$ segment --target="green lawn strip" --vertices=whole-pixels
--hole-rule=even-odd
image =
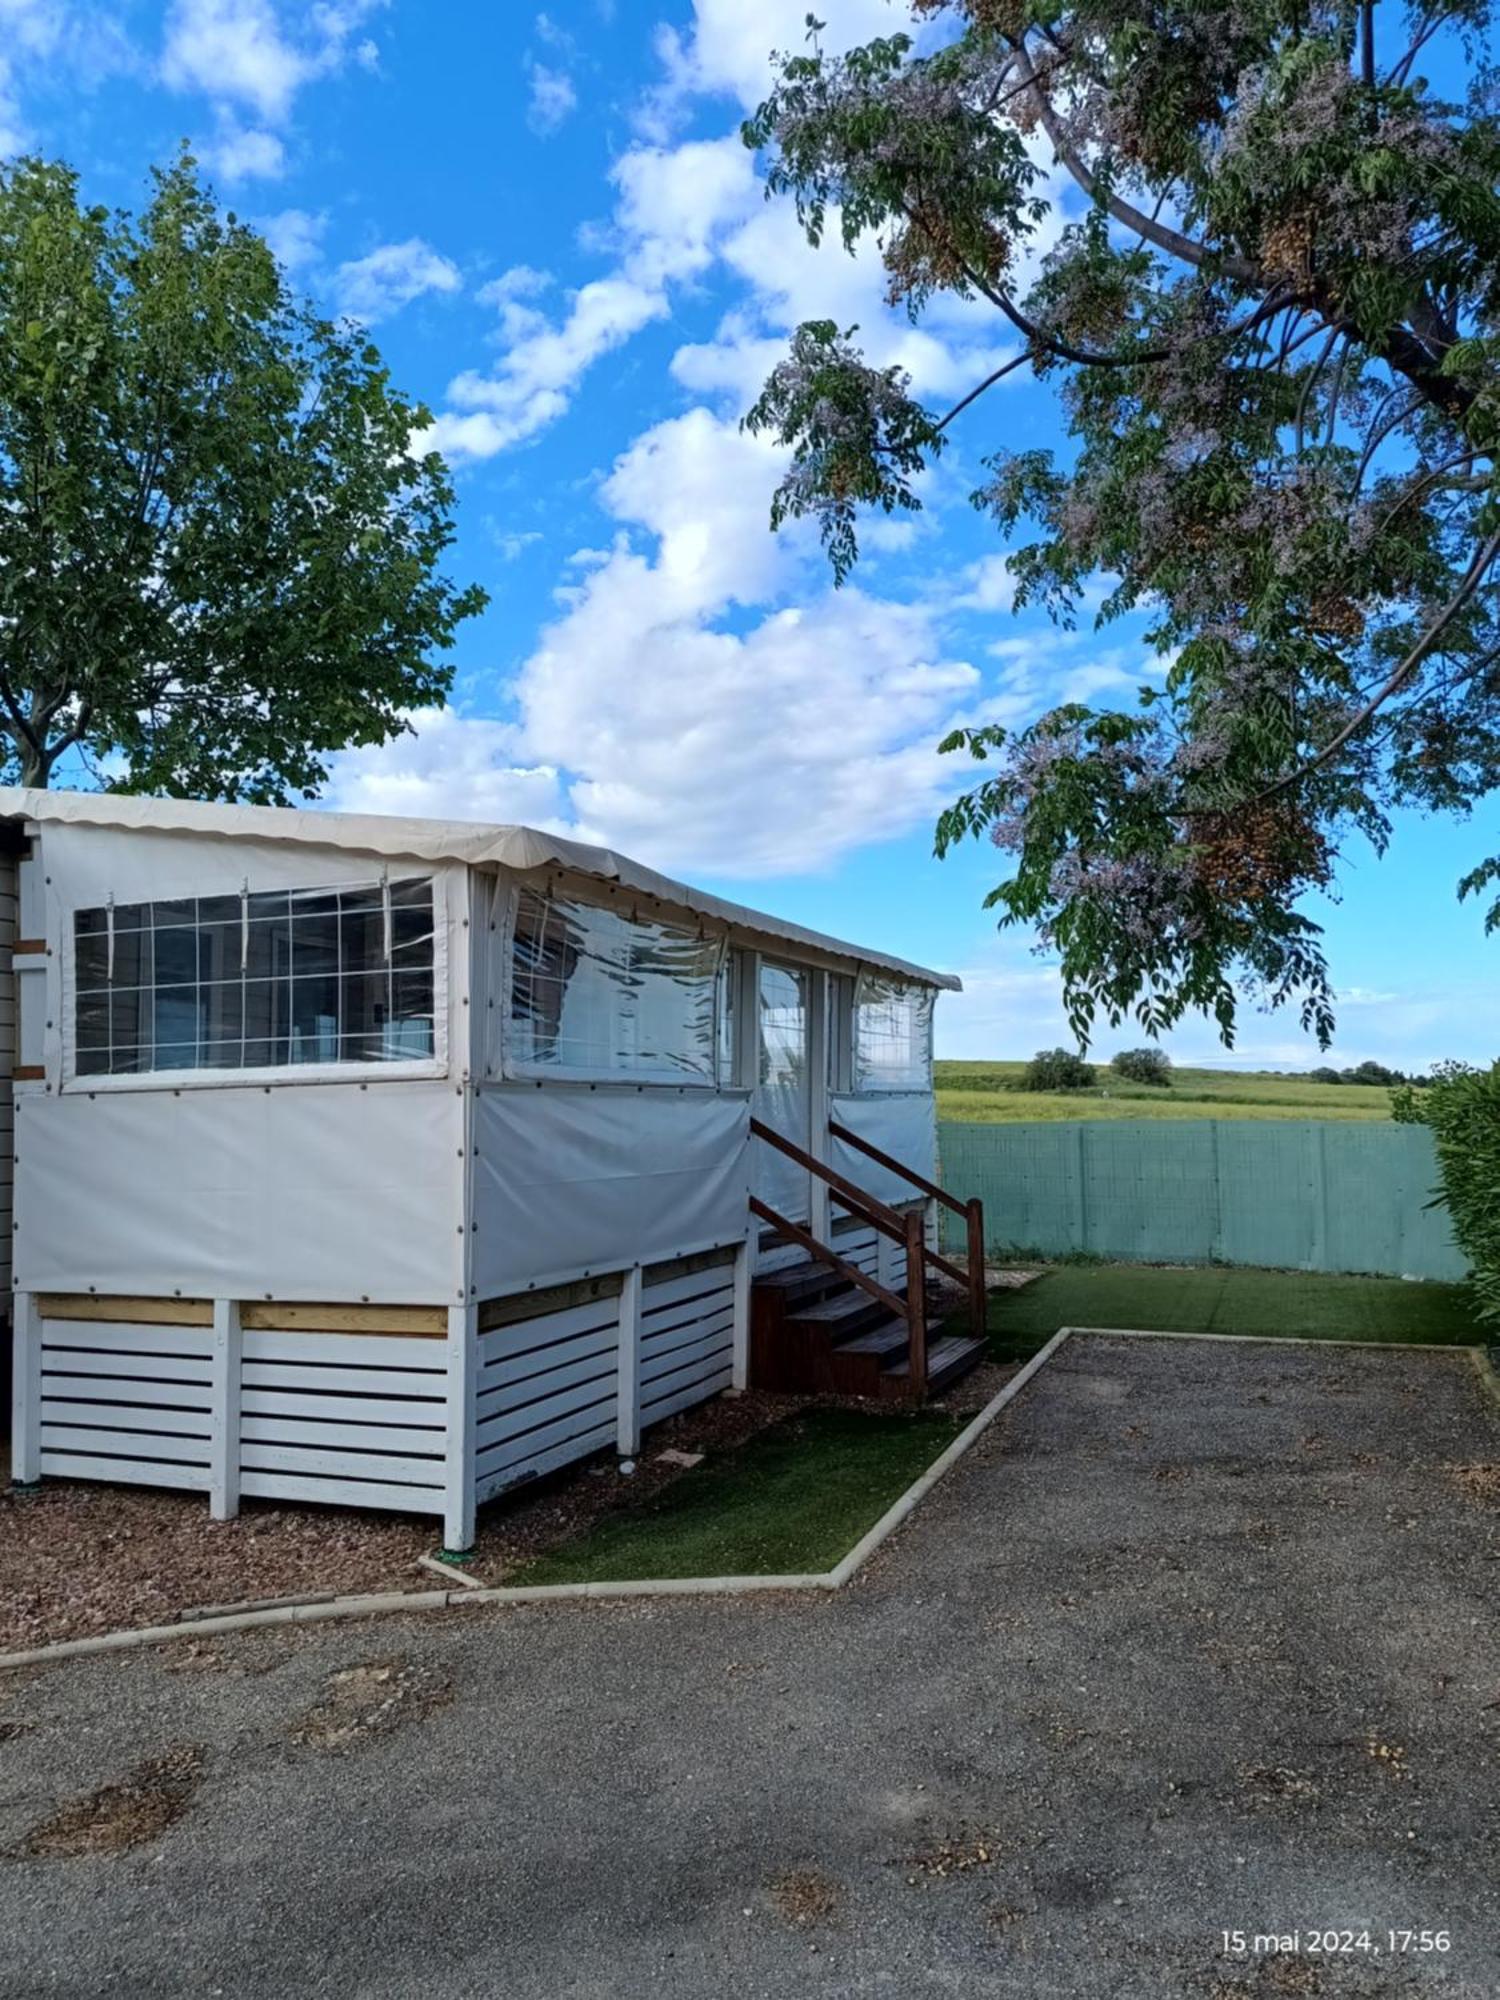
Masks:
[[[526,1585],[645,1578],[821,1572],[831,1568],[958,1434],[962,1420],[937,1412],[868,1414],[841,1409],[810,1409],[780,1422],[677,1480],[650,1503],[607,1519],[574,1541],[541,1556],[505,1582]]]
[[[1063,1325],[1341,1340],[1375,1340],[1419,1344],[1475,1343],[1481,1339],[1464,1286],[1374,1278],[1213,1267],[1177,1269],[1109,1265],[1060,1267],[1020,1290],[992,1293],[987,1322],[996,1359],[1018,1359],[1035,1351]]]

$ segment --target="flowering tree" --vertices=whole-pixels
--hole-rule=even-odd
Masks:
[[[775,91],[744,130],[815,243],[834,220],[846,246],[878,236],[893,298],[918,318],[940,292],[990,306],[1016,352],[944,414],[920,406],[901,370],[873,368],[834,322],[803,324],[746,421],[791,447],[772,517],[815,516],[839,580],[855,561],[861,510],[917,508],[916,479],[960,427],[983,429],[993,385],[1019,368],[1058,386],[1072,452],[994,450],[972,503],[1003,530],[1030,529],[1011,557],[1017,598],[1071,624],[1090,580],[1108,580],[1102,621],[1139,609],[1166,674],[1128,713],[1063,706],[1016,734],[984,727],[950,737],[989,768],[939,822],[938,849],[986,831],[1012,864],[988,902],[1059,953],[1074,1030],[1134,1014],[1153,1034],[1200,1007],[1231,1041],[1239,997],[1294,1003],[1322,1043],[1332,1035],[1332,996],[1317,927],[1297,908],[1304,891],[1333,883],[1341,845],[1355,829],[1383,848],[1396,805],[1462,813],[1500,785],[1500,476],[1500,138],[1485,0],[1380,5],[1364,0],[910,0],[925,46],[899,34],[835,58],[819,48],[779,61]],[[1461,103],[1436,95],[1421,74],[1436,54],[1469,84]],[[1051,217],[1043,163],[1050,158],[1082,197]],[[1461,894],[1500,887],[1499,855],[1475,865]]]

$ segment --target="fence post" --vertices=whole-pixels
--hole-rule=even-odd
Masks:
[[[216,1299],[213,1304],[209,1492],[211,1520],[226,1521],[236,1517],[239,1510],[241,1443],[242,1335],[239,1301]]]
[[[975,1337],[983,1338],[986,1332],[987,1308],[985,1270],[985,1248],[983,1206],[979,1197],[971,1197],[966,1205],[968,1278],[971,1330]]]
[[[752,1296],[751,1243],[748,1234],[736,1250],[733,1268],[733,1321],[732,1386],[739,1391],[749,1387]]]
[[[640,1341],[642,1270],[637,1264],[625,1272],[619,1301],[617,1360],[617,1452],[622,1459],[632,1459],[638,1455],[640,1446]]]
[[[909,1375],[916,1399],[925,1399],[927,1388],[927,1344],[925,1278],[925,1219],[921,1209],[910,1209],[905,1215],[906,1249],[906,1285]]]
[[[474,1546],[477,1475],[476,1457],[478,1309],[474,1306],[450,1306],[447,1310],[446,1375],[446,1450],[445,1455],[444,1552],[456,1554],[466,1553]]]
[[[35,1485],[40,1479],[42,1328],[35,1293],[20,1290],[13,1295],[13,1377],[12,1480],[17,1486]]]

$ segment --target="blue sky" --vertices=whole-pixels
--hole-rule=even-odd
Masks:
[[[0,153],[26,147],[72,159],[96,199],[135,205],[149,164],[190,138],[227,205],[261,225],[302,289],[368,322],[401,385],[430,405],[460,489],[455,575],[485,583],[493,604],[462,632],[453,705],[397,744],[341,759],[328,803],[363,809],[527,821],[597,839],[741,900],[963,974],[968,991],[938,1009],[940,1054],[1014,1056],[1067,1038],[1054,971],[980,909],[999,857],[979,846],[941,864],[931,857],[931,821],[966,774],[932,747],[954,721],[1023,720],[1062,698],[1124,699],[1152,670],[1134,627],[1060,634],[1038,616],[1013,616],[1001,544],[965,504],[987,449],[1055,441],[1053,399],[1018,375],[983,401],[927,489],[924,515],[871,537],[854,585],[836,594],[810,539],[765,530],[776,457],[737,426],[791,325],[817,315],[857,324],[873,356],[907,366],[923,399],[942,408],[1006,355],[1009,342],[988,309],[947,306],[916,331],[883,305],[877,260],[807,250],[786,208],[767,205],[736,127],[765,89],[768,49],[799,44],[808,0],[430,0],[0,0]],[[1467,826],[1407,822],[1389,858],[1351,853],[1339,902],[1320,909],[1342,998],[1337,1061],[1492,1057],[1497,952],[1453,890],[1462,869],[1500,844],[1492,806]],[[1321,1060],[1292,1019],[1245,1013],[1234,1061],[1297,1067]],[[823,0],[833,42],[890,32],[905,16],[887,0]],[[1227,1060],[1206,1023],[1168,1041],[1179,1060]],[[1139,1038],[1101,1029],[1100,1053]]]

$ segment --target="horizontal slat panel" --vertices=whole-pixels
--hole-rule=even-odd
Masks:
[[[443,1345],[426,1340],[376,1335],[290,1333],[247,1329],[243,1336],[242,1356],[248,1361],[320,1362],[351,1366],[426,1369],[441,1375],[445,1367]]]
[[[613,1381],[616,1373],[614,1354],[593,1355],[542,1376],[534,1376],[481,1391],[478,1403],[480,1425],[504,1412],[549,1399],[591,1381]]]
[[[733,1304],[703,1318],[675,1326],[652,1338],[642,1338],[642,1355],[653,1357],[671,1352],[710,1332],[731,1333],[733,1325]]]
[[[642,1318],[642,1340],[649,1341],[669,1337],[675,1332],[727,1311],[733,1313],[733,1291],[719,1291],[700,1298],[681,1302],[658,1316]]]
[[[241,1442],[354,1448],[384,1455],[442,1455],[445,1443],[445,1427],[423,1428],[351,1422],[301,1420],[284,1416],[269,1417],[254,1415],[241,1417]]]
[[[98,1352],[50,1345],[43,1340],[43,1370],[83,1374],[109,1375],[136,1382],[173,1381],[207,1385],[211,1378],[211,1360],[207,1357],[163,1355],[128,1356],[117,1350]]]
[[[111,1400],[98,1402],[55,1398],[44,1394],[41,1407],[43,1424],[68,1424],[205,1437],[209,1436],[211,1413],[207,1408],[189,1409],[155,1406],[131,1406]]]
[[[554,1445],[597,1429],[607,1422],[612,1426],[615,1419],[615,1398],[612,1392],[607,1399],[588,1409],[574,1411],[555,1422],[545,1424],[518,1437],[512,1436],[494,1439],[478,1452],[478,1471],[486,1475],[502,1464],[514,1463],[547,1450]]]
[[[564,1339],[618,1326],[618,1297],[608,1297],[537,1318],[515,1322],[482,1335],[480,1341],[480,1357],[483,1365]]]
[[[207,1466],[209,1454],[209,1439],[145,1432],[128,1433],[110,1429],[50,1424],[44,1418],[41,1437],[43,1453],[51,1450],[94,1454],[117,1453],[152,1463],[174,1463]]]
[[[442,1398],[445,1393],[445,1372],[398,1369],[343,1368],[245,1360],[241,1371],[244,1390],[300,1390],[336,1393],[368,1393],[385,1396]]]
[[[649,1314],[689,1299],[703,1296],[719,1290],[732,1290],[732,1267],[725,1265],[670,1280],[665,1283],[644,1288],[642,1296],[642,1314]]]
[[[541,1398],[526,1394],[528,1385],[516,1385],[502,1392],[478,1423],[478,1446],[481,1452],[506,1439],[614,1396],[617,1387],[614,1368],[608,1368],[602,1373],[571,1387]]]
[[[731,1351],[732,1341],[722,1329],[705,1334],[689,1344],[643,1361],[641,1369],[642,1385],[661,1381],[686,1369],[702,1365],[707,1358]]]
[[[377,1481],[419,1484],[425,1488],[442,1487],[442,1463],[436,1460],[394,1457],[386,1454],[329,1451],[308,1447],[269,1445],[258,1441],[242,1443],[241,1460],[244,1469],[349,1479],[362,1477]]]
[[[481,1399],[494,1389],[544,1373],[553,1374],[567,1366],[602,1355],[614,1355],[618,1342],[617,1328],[612,1327],[507,1358],[479,1371],[478,1382]]]
[[[69,1477],[205,1491],[208,1484],[207,1467],[193,1465],[181,1465],[120,1459],[44,1449],[41,1454],[41,1469],[44,1476]]]
[[[319,1420],[345,1417],[367,1423],[441,1427],[446,1424],[446,1406],[443,1399],[391,1398],[368,1396],[322,1395],[244,1387],[240,1398],[243,1416],[304,1418]]]
[[[207,1357],[211,1351],[212,1336],[210,1331],[167,1325],[149,1327],[136,1323],[99,1321],[94,1323],[62,1320],[43,1320],[42,1335],[45,1348],[95,1350],[134,1354],[164,1354]]]
[[[615,1442],[615,1427],[612,1418],[608,1423],[528,1457],[486,1473],[478,1482],[477,1499],[482,1502],[507,1489],[529,1479],[540,1477],[578,1459],[612,1447]]]
[[[700,1383],[682,1388],[658,1401],[647,1403],[643,1402],[641,1415],[643,1424],[654,1424],[694,1405],[730,1386],[732,1381],[732,1367],[727,1366]]]
[[[244,1471],[239,1482],[243,1497],[321,1503],[329,1505],[428,1514],[443,1512],[443,1497],[441,1489],[376,1481],[356,1481],[257,1471]]]

